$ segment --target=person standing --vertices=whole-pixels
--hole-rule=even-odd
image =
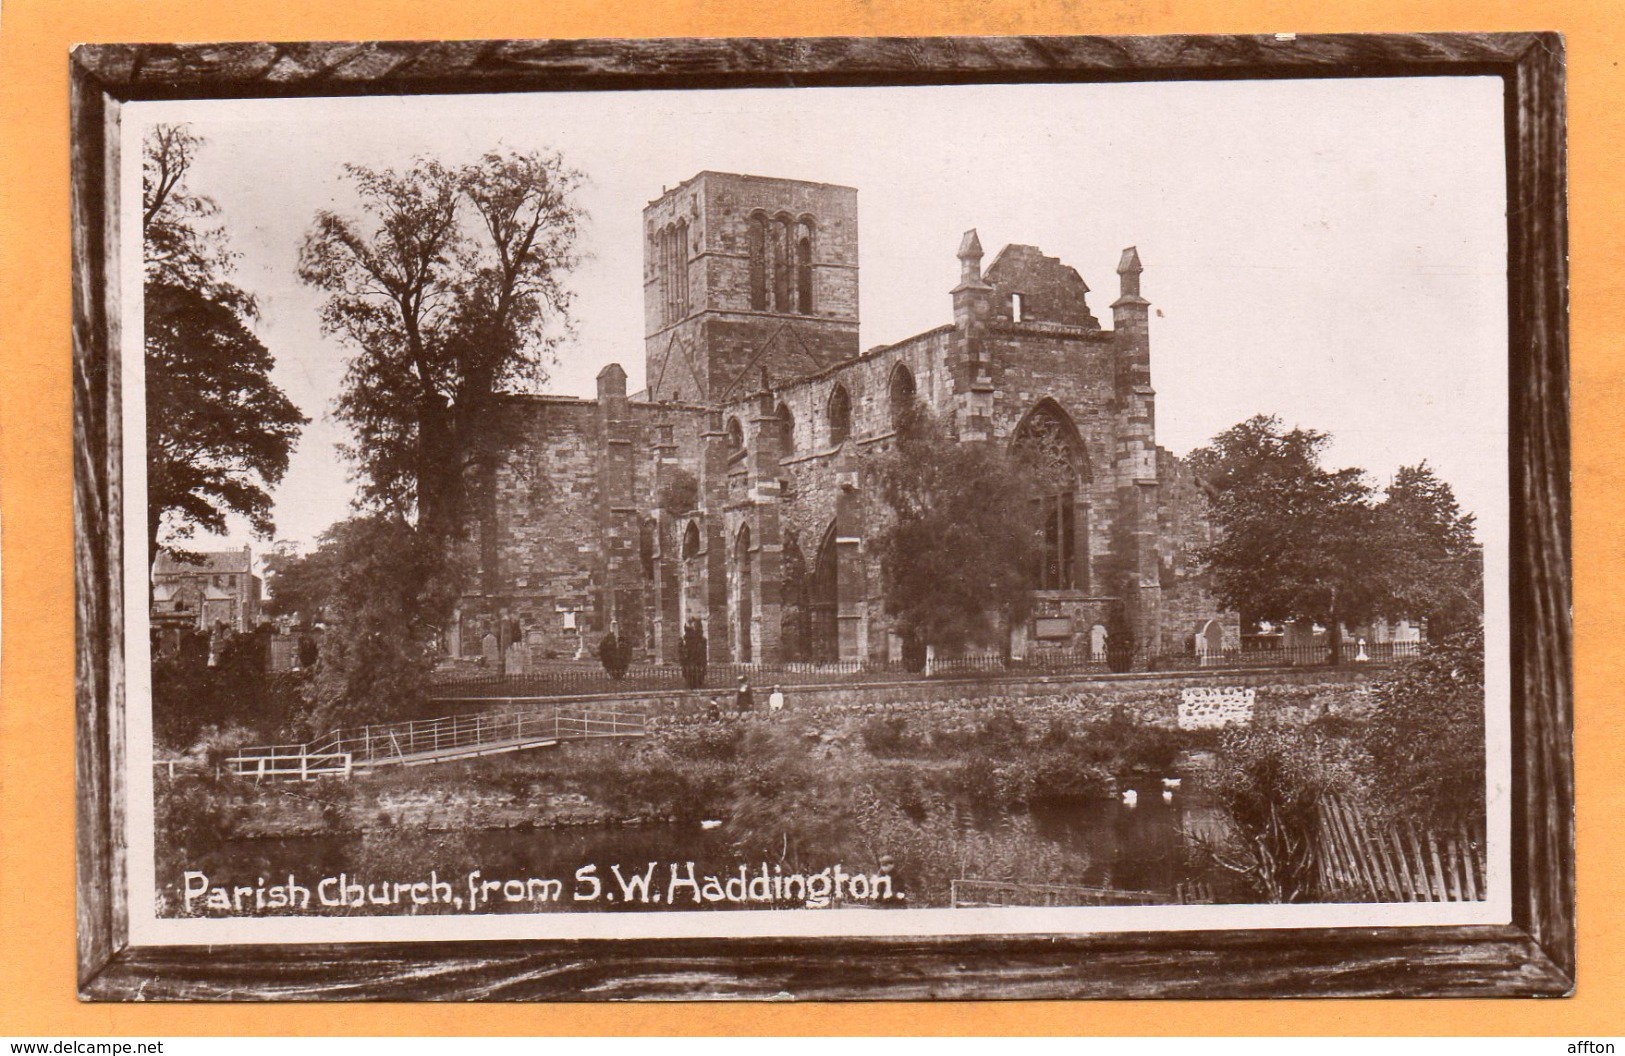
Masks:
[[[782,711],[785,705],[785,697],[779,686],[775,685],[772,689],[769,698],[769,708],[770,712],[775,713]]]
[[[753,710],[754,706],[753,694],[746,678],[741,677],[738,689],[736,693],[736,711],[743,712]]]

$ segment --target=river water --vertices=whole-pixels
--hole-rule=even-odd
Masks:
[[[737,874],[741,862],[726,824],[710,828],[662,823],[650,825],[488,830],[459,833],[408,831],[284,838],[228,840],[186,866],[208,875],[208,885],[280,885],[290,876],[313,890],[322,878],[344,876],[344,883],[445,880],[465,892],[474,868],[480,871],[475,884],[519,878],[558,878],[564,891],[546,904],[490,898],[490,911],[609,910],[625,908],[625,901],[579,901],[573,895],[592,891],[592,879],[577,879],[585,863],[597,866],[590,876],[611,893],[617,890],[616,867],[622,877],[642,873],[655,862],[662,884],[670,863],[694,861],[697,873]],[[1036,804],[1028,813],[1036,834],[1088,863],[1081,880],[1086,886],[1147,893],[1169,903],[1180,900],[1179,884],[1192,878],[1188,857],[1193,833],[1211,832],[1216,823],[1214,810],[1177,791],[1165,798],[1159,781],[1135,784],[1136,804],[1102,798]],[[417,905],[411,895],[397,892],[391,905],[318,909],[322,913],[411,913],[450,910],[450,906]],[[182,876],[159,877],[166,912],[180,910],[186,903]],[[1207,896],[1225,898],[1222,878],[1207,873]],[[1006,823],[1001,817],[976,818],[972,811],[968,824],[981,829]],[[204,907],[206,896],[194,893],[193,909]]]

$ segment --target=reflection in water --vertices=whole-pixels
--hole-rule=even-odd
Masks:
[[[1222,888],[1224,879],[1202,869],[1191,836],[1214,838],[1222,826],[1216,810],[1178,792],[1164,798],[1160,783],[1131,784],[1132,806],[1121,799],[1097,799],[1035,805],[1030,813],[1041,835],[1088,857],[1089,863],[1083,881],[1084,885],[1156,894],[1172,902],[1181,884],[1200,878],[1209,889]]]
[[[471,871],[478,869],[481,881],[540,878],[561,880],[562,897],[547,903],[491,901],[490,910],[522,912],[627,909],[624,899],[580,900],[573,896],[592,887],[576,881],[577,870],[591,864],[608,894],[619,890],[615,868],[624,876],[644,873],[654,861],[659,885],[664,886],[672,863],[695,862],[698,873],[734,874],[746,863],[754,874],[760,862],[741,863],[727,826],[653,825],[433,833],[415,830],[293,838],[231,840],[183,867],[207,873],[211,885],[283,883],[290,874],[307,887],[339,874],[363,883],[428,880],[430,873],[464,891]],[[1088,862],[1081,885],[1156,894],[1158,901],[1174,902],[1197,874],[1188,833],[1212,835],[1219,823],[1214,810],[1178,793],[1165,798],[1159,784],[1139,784],[1133,807],[1118,798],[1054,801],[1034,805],[1029,816],[1038,834]],[[167,915],[178,912],[182,904],[182,876],[159,876],[159,890]],[[446,905],[414,905],[408,896],[398,906],[362,908],[359,912],[408,913],[451,912]],[[1009,822],[996,813],[967,811],[966,825],[989,830]],[[1207,892],[1223,899],[1222,877],[1201,873]]]

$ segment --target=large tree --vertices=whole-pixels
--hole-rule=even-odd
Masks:
[[[1482,551],[1475,538],[1475,516],[1462,511],[1449,484],[1439,479],[1426,462],[1398,469],[1377,512],[1381,539],[1386,552],[1387,596],[1384,607],[1388,615],[1426,621],[1430,639],[1439,640],[1481,625],[1483,604]]]
[[[269,377],[274,358],[234,309],[198,290],[162,282],[148,282],[145,293],[148,490],[148,539],[153,553],[166,520],[172,540],[189,538],[198,530],[224,535],[230,514],[243,517],[255,533],[268,538],[274,533],[270,488],[282,479],[305,418]]]
[[[257,310],[251,297],[228,280],[239,258],[230,248],[224,228],[218,221],[220,210],[212,197],[195,193],[186,183],[199,152],[207,142],[182,123],[154,125],[145,139],[143,161],[143,257],[145,281],[192,289],[251,318]]]
[[[358,470],[364,506],[396,512],[436,539],[453,539],[462,527],[469,481],[488,451],[494,397],[506,387],[539,383],[551,347],[568,330],[570,295],[562,280],[576,262],[575,240],[581,215],[573,197],[583,178],[555,154],[493,153],[460,168],[423,158],[404,171],[347,166],[360,205],[357,217],[324,210],[305,239],[300,262],[300,277],[329,294],[323,309],[324,327],[353,349],[337,411],[353,435],[347,452]]]
[[[1300,428],[1286,429],[1277,417],[1259,415],[1232,428],[1192,455],[1193,464],[1212,490],[1211,509],[1221,537],[1206,552],[1219,601],[1251,618],[1279,622],[1297,619],[1313,621],[1328,627],[1331,663],[1340,661],[1342,626],[1377,616],[1386,590],[1385,543],[1379,536],[1372,489],[1359,469],[1328,470],[1320,461],[1329,435]]]
[[[1030,467],[992,443],[960,443],[926,410],[917,410],[904,418],[891,450],[875,458],[871,468],[882,510],[875,543],[881,563],[886,610],[903,638],[924,645],[956,647],[988,633],[990,617],[1008,625],[1024,618],[1036,577],[1035,556],[1040,536],[1039,513]]]
[[[337,523],[324,532],[315,551],[304,555],[278,554],[268,559],[268,610],[274,615],[299,616],[302,622],[320,620],[324,628],[314,675],[309,685],[306,724],[312,733],[338,725],[390,720],[419,712],[434,661],[432,611],[447,597],[446,568],[440,549],[396,514],[360,515]]]
[[[146,140],[143,173],[144,311],[147,419],[149,557],[157,552],[160,534],[167,528],[170,542],[189,538],[199,531],[224,533],[231,515],[243,516],[255,533],[269,538],[273,531],[270,490],[281,481],[306,418],[271,380],[273,357],[250,328],[255,316],[254,299],[228,280],[234,264],[214,201],[189,189],[186,179],[203,141],[184,126],[159,125]]]

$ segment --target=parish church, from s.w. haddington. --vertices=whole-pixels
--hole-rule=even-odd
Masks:
[[[613,362],[599,373],[597,397],[507,396],[500,405],[502,445],[485,492],[473,549],[478,563],[445,644],[456,657],[482,656],[513,672],[545,658],[590,655],[611,626],[648,659],[675,660],[682,630],[691,617],[701,620],[715,661],[896,660],[903,644],[890,630],[868,534],[877,514],[864,456],[891,441],[899,414],[918,402],[945,421],[960,442],[1034,445],[1046,472],[1043,556],[1030,619],[1010,632],[1014,652],[1057,647],[1100,650],[1112,605],[1123,602],[1139,648],[1152,653],[1237,647],[1240,621],[1215,603],[1195,558],[1211,535],[1199,484],[1179,459],[1156,445],[1148,311],[1136,249],[1122,251],[1110,329],[1103,328],[1087,302],[1089,288],[1073,268],[1029,245],[1007,245],[988,265],[974,229],[961,242],[949,323],[893,344],[860,351],[857,191],[843,186],[704,171],[663,194],[644,209],[645,392],[628,395],[625,371]]]

